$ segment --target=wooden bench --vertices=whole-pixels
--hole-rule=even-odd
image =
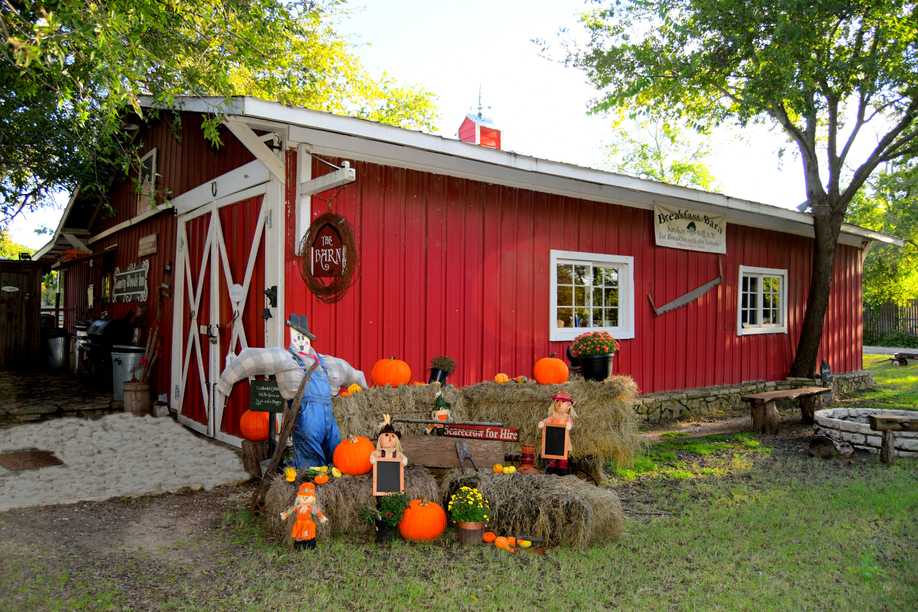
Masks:
[[[918,413],[914,416],[876,415],[871,415],[868,417],[871,430],[882,432],[882,440],[880,456],[881,462],[888,464],[893,463],[895,458],[894,442],[896,431],[918,431]]]
[[[783,399],[798,400],[801,411],[802,422],[811,425],[814,421],[814,412],[821,403],[821,396],[831,392],[832,388],[820,387],[803,387],[794,389],[778,390],[741,396],[742,400],[750,404],[753,427],[754,432],[777,434],[781,420],[775,402]]]

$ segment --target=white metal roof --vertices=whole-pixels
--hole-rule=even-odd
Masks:
[[[559,162],[468,144],[457,140],[354,118],[283,105],[250,97],[180,97],[175,100],[176,108],[192,112],[217,113],[242,117],[253,123],[286,130],[288,145],[293,147],[302,142],[312,152],[400,167],[619,205],[650,209],[656,204],[671,206],[689,206],[699,210],[726,215],[728,222],[813,237],[813,216],[795,210],[710,192]],[[871,240],[900,246],[904,243],[898,238],[849,224],[843,224],[840,242],[861,247]],[[150,97],[142,100],[145,107],[156,107]]]

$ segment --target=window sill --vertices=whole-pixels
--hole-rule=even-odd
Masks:
[[[589,328],[554,328],[550,330],[550,336],[549,340],[553,342],[567,341],[571,341],[581,334],[589,332],[607,332],[613,336],[616,340],[626,340],[634,338],[634,329],[603,327],[591,327]]]
[[[769,334],[787,334],[787,330],[786,326],[760,326],[756,327],[740,328],[737,331],[737,336]]]

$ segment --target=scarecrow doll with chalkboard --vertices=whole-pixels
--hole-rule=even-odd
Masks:
[[[370,455],[370,461],[373,466],[373,492],[375,496],[379,496],[404,492],[404,468],[409,461],[402,451],[400,441],[401,433],[392,426],[390,415],[385,414],[377,439],[376,450]]]
[[[291,535],[296,548],[307,548],[314,549],[316,545],[316,524],[313,519],[314,515],[323,525],[328,520],[317,504],[315,485],[309,481],[300,485],[293,505],[285,511],[280,513],[281,520],[285,520],[295,512],[296,518],[291,530]]]
[[[569,474],[569,464],[568,459],[571,449],[569,432],[572,428],[576,414],[573,407],[575,401],[566,393],[560,392],[553,396],[548,417],[539,422],[538,427],[543,433],[542,457],[547,460],[546,473],[561,475]],[[560,443],[552,443],[550,439],[553,433],[560,434]],[[563,434],[557,430],[563,429]],[[555,448],[547,448],[551,445]]]

